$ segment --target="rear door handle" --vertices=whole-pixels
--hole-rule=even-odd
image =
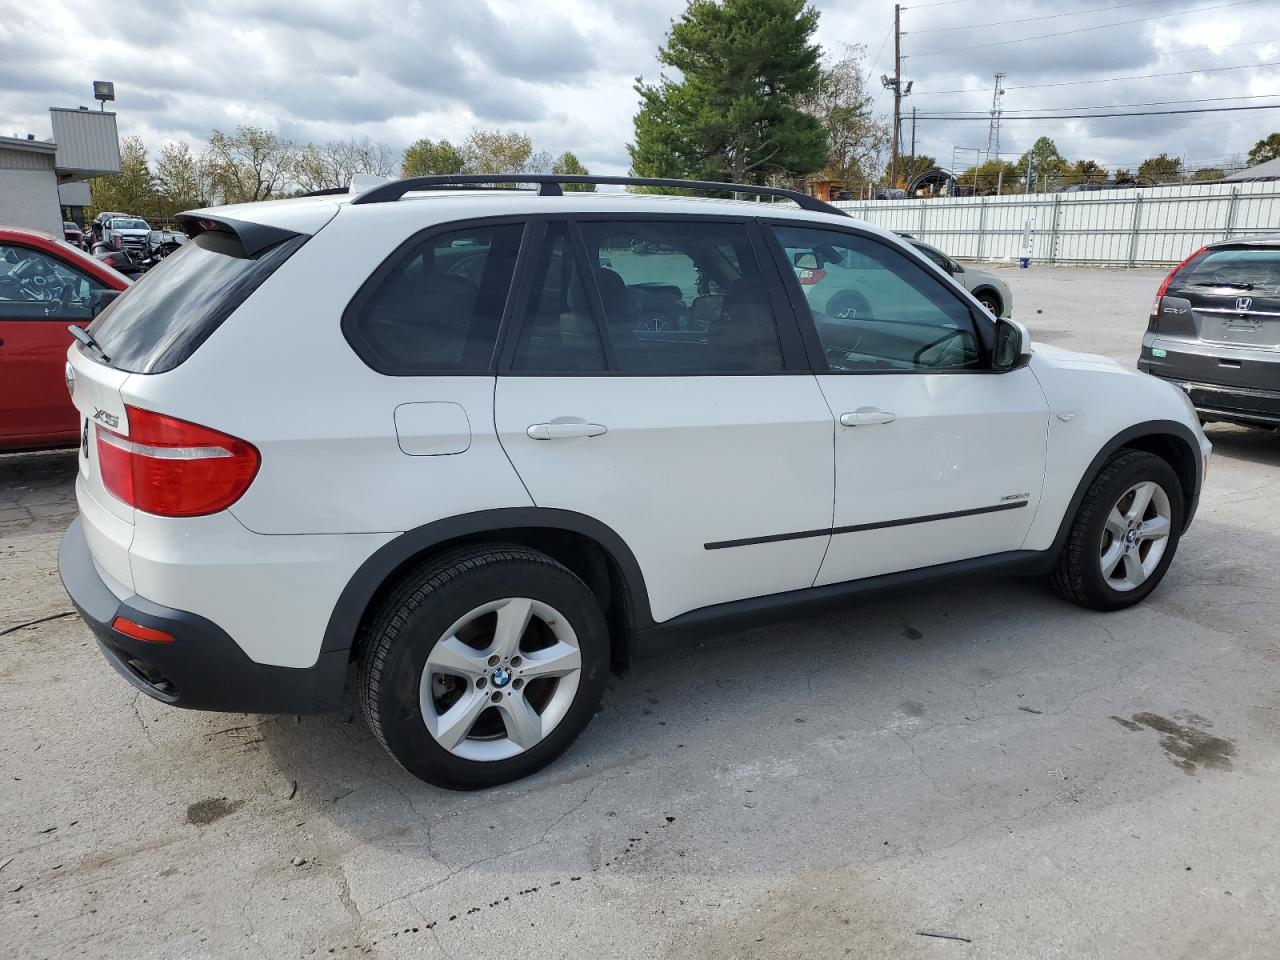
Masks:
[[[842,414],[839,421],[843,426],[850,427],[875,424],[886,424],[894,422],[896,418],[894,413],[882,411],[876,407],[865,406],[857,409],[856,411]]]
[[[554,422],[533,424],[528,427],[527,434],[532,440],[547,440],[573,438],[587,438],[603,435],[608,431],[604,425],[572,421],[570,422]]]

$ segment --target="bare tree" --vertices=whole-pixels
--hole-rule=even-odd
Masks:
[[[347,187],[355,175],[362,174],[389,176],[396,170],[396,157],[390,146],[366,136],[321,144],[307,144],[298,154],[294,170],[294,180],[300,189],[307,191]]]
[[[279,196],[287,192],[293,180],[299,151],[294,142],[265,129],[242,125],[231,135],[215,130],[210,138],[209,155],[212,166],[213,183],[228,203],[259,201]]]
[[[515,173],[547,173],[552,165],[552,158],[544,151],[534,152],[531,139],[527,134],[516,131],[494,130],[473,130],[461,146],[465,172],[484,174]]]
[[[890,125],[886,118],[873,115],[870,109],[874,99],[867,93],[864,62],[865,46],[846,45],[844,55],[839,59],[823,65],[818,88],[800,102],[801,109],[817,119],[826,132],[829,146],[826,165],[815,177],[846,182],[850,184],[875,181],[890,138]]]

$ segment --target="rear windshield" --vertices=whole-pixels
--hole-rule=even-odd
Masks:
[[[1179,272],[1172,285],[1178,287],[1201,287],[1228,286],[1239,289],[1255,289],[1268,292],[1280,292],[1280,249],[1248,247],[1210,250]]]
[[[298,249],[306,238],[299,236],[280,242],[250,258],[236,236],[220,232],[204,232],[171,254],[114,302],[88,327],[114,368],[136,373],[163,373],[181,364],[272,272]]]

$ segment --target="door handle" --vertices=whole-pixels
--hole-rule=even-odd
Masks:
[[[896,415],[890,412],[886,412],[872,406],[865,406],[857,409],[856,411],[842,414],[839,421],[843,426],[852,427],[861,425],[882,424],[893,423],[896,419]]]
[[[533,440],[549,440],[571,438],[588,438],[602,435],[607,432],[607,428],[603,425],[589,423],[579,421],[561,422],[553,422],[533,424],[528,427],[527,434]]]

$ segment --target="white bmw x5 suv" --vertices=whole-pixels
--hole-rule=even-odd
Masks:
[[[1174,387],[1105,359],[1031,345],[1025,327],[990,315],[968,292],[903,241],[805,196],[766,188],[680,182],[684,189],[774,195],[791,205],[610,192],[561,194],[567,176],[484,178],[536,189],[478,189],[480,178],[420,178],[381,185],[358,195],[320,196],[196,211],[181,218],[192,240],[105,310],[69,350],[67,380],[83,421],[77,492],[80,514],[62,540],[59,562],[64,585],[112,666],[147,695],[179,707],[248,712],[304,712],[336,707],[353,661],[362,708],[377,738],[407,771],[444,788],[479,788],[527,775],[563,752],[595,713],[609,674],[661,639],[841,603],[869,591],[957,575],[1048,574],[1066,599],[1101,611],[1141,601],[1162,578],[1197,506],[1210,448],[1187,401]]]

